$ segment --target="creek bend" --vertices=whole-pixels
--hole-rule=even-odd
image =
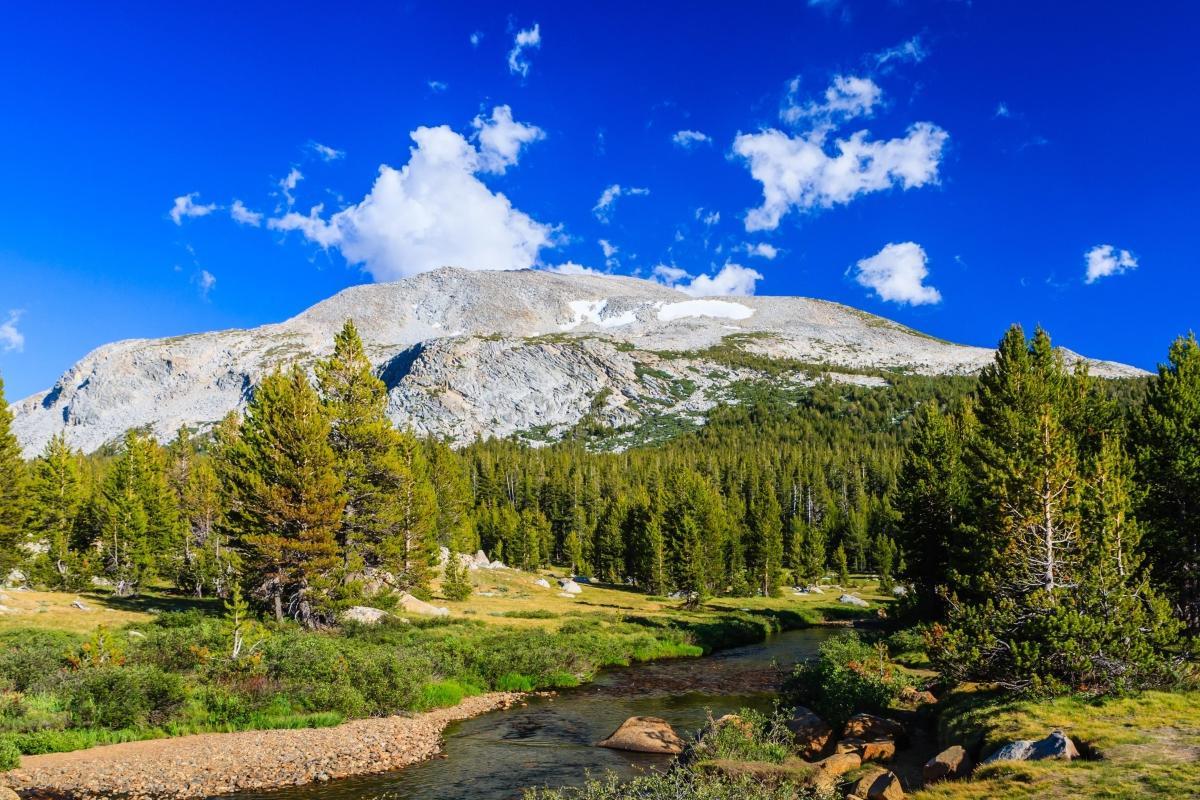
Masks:
[[[728,649],[702,658],[672,660],[606,670],[590,683],[549,698],[531,697],[526,706],[490,713],[452,725],[445,733],[444,756],[397,771],[264,792],[245,792],[227,796],[227,800],[507,800],[520,798],[524,789],[537,786],[559,787],[580,784],[590,775],[600,777],[609,770],[625,777],[668,765],[672,757],[623,752],[593,746],[632,715],[662,716],[684,737],[703,724],[709,710],[715,717],[745,707],[768,710],[775,701],[780,671],[815,654],[818,646],[836,629],[817,627],[784,632],[757,644]]]

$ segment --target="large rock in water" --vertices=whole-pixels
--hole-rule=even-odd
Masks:
[[[1060,730],[1056,730],[1042,740],[1020,740],[1004,745],[980,763],[987,764],[999,761],[1017,761],[1053,759],[1072,760],[1079,757],[1079,753],[1073,741]]]
[[[831,727],[812,711],[804,707],[797,707],[785,725],[793,735],[794,749],[806,758],[812,758],[824,751],[833,735]]]
[[[926,784],[933,783],[940,780],[964,777],[968,774],[972,766],[970,757],[963,747],[956,745],[943,751],[928,761],[923,768],[923,779]]]
[[[667,722],[661,718],[645,716],[630,717],[610,736],[597,744],[601,747],[636,752],[679,755],[683,750],[684,743]]]

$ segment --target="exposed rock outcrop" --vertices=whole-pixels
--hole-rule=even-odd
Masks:
[[[640,716],[629,718],[610,736],[598,743],[599,747],[636,752],[679,755],[683,750],[685,743],[665,720],[655,717]]]
[[[805,707],[797,707],[786,723],[787,728],[792,732],[795,751],[806,758],[814,758],[825,750],[833,735],[832,728],[813,712]]]
[[[946,749],[929,760],[923,767],[923,780],[928,784],[941,780],[965,777],[971,771],[972,763],[969,755],[963,747],[956,745]]]

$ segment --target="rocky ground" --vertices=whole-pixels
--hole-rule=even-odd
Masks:
[[[325,729],[275,730],[202,735],[110,745],[81,751],[25,757],[20,768],[0,776],[0,784],[9,786],[25,797],[69,797],[75,800],[115,796],[169,798],[211,797],[241,790],[268,789],[393,770],[433,757],[442,749],[442,732],[449,723],[511,706],[521,700],[521,694],[497,692],[466,699],[456,706],[416,715],[360,720]]]

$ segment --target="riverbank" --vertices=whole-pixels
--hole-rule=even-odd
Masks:
[[[395,770],[431,758],[441,750],[441,735],[448,724],[520,703],[521,693],[496,692],[465,699],[455,706],[414,715],[357,720],[329,728],[208,734],[107,745],[86,750],[26,757],[20,768],[0,776],[0,782],[25,796],[82,799],[113,797],[187,799],[227,794],[239,791],[271,789]]]

